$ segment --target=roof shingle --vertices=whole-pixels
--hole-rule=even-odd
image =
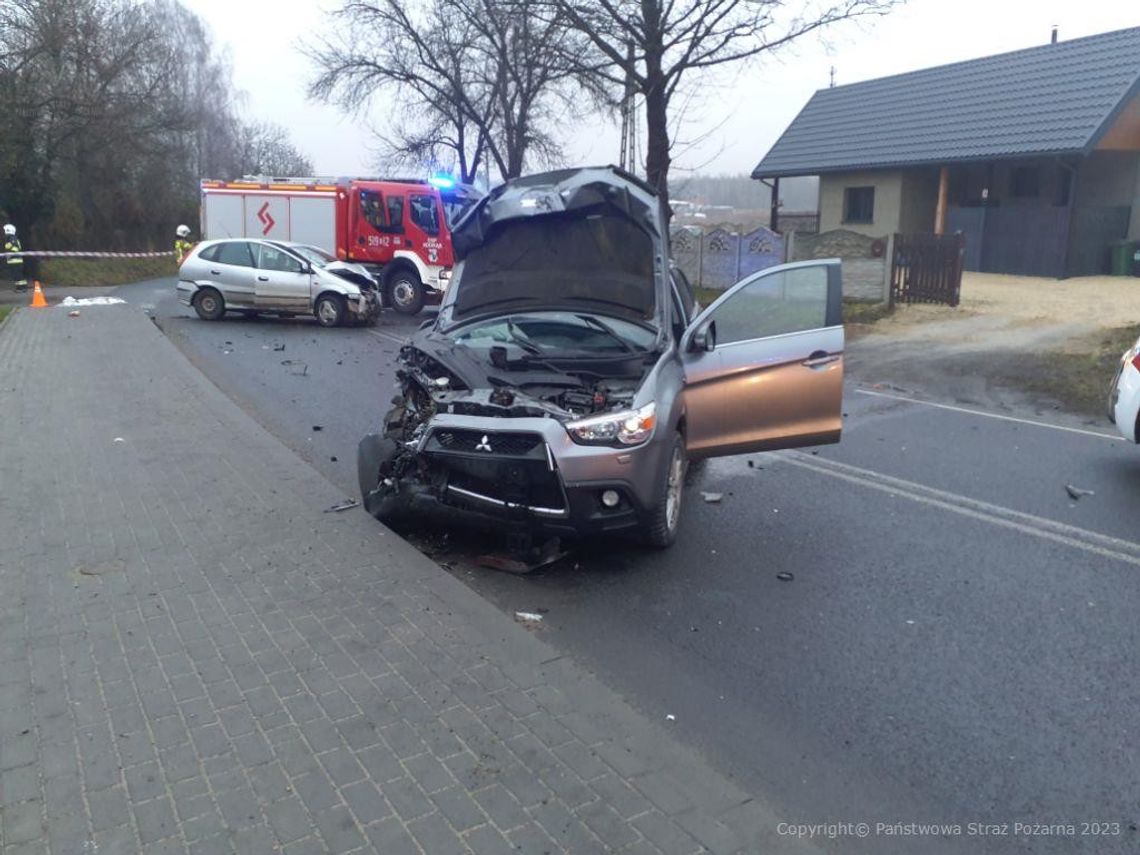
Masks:
[[[834,171],[1084,151],[1126,98],[1140,90],[1140,27],[1138,27],[817,91],[753,172],[755,178],[813,174]]]

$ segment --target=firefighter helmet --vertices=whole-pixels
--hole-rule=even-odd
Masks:
[[[177,237],[185,238],[189,236],[191,231],[187,225],[179,225],[176,230]]]
[[[5,235],[10,237],[15,236],[17,231],[15,226],[11,224],[4,224],[3,231]]]

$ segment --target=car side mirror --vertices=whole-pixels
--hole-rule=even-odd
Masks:
[[[689,340],[689,345],[688,350],[691,352],[710,352],[716,349],[716,328],[715,321],[710,321],[706,324],[703,324],[693,332]]]

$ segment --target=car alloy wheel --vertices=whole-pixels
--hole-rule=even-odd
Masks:
[[[335,294],[324,294],[319,298],[315,307],[315,315],[319,324],[325,327],[334,327],[343,322],[347,313],[346,302],[342,296]]]

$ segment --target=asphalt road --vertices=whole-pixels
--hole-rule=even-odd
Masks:
[[[610,543],[579,548],[558,564],[522,578],[477,567],[473,557],[494,545],[481,533],[421,529],[407,534],[505,612],[546,610],[541,630],[553,645],[590,668],[650,716],[660,718],[722,770],[769,798],[794,823],[869,822],[869,838],[824,834],[815,840],[833,852],[1133,852],[1140,849],[1140,768],[1134,746],[1140,727],[1140,629],[1140,544],[1137,540],[1140,450],[1114,439],[1109,426],[1026,413],[987,414],[902,400],[866,376],[848,383],[844,441],[820,450],[710,461],[691,486],[677,546],[663,554]],[[389,406],[397,344],[417,323],[388,313],[377,328],[324,330],[307,321],[243,320],[203,323],[174,302],[172,282],[125,286],[117,294],[149,308],[167,334],[209,377],[346,492],[355,496],[355,445]],[[876,829],[877,823],[961,824],[933,837],[915,828]],[[702,502],[699,489],[724,493],[719,505]],[[1099,822],[1118,823],[1119,834],[1095,835]],[[1074,502],[1064,486],[1094,491]]]

